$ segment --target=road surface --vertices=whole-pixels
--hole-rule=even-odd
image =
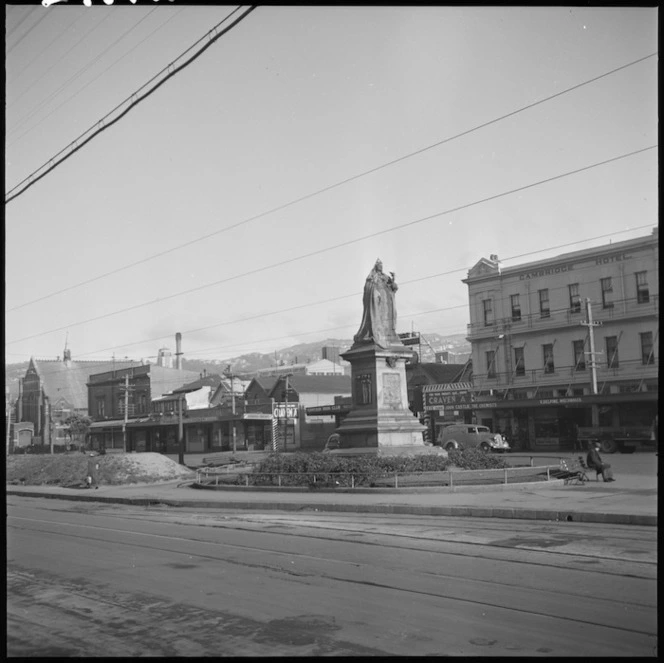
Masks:
[[[534,521],[324,513],[201,511],[162,507],[144,508],[7,496],[8,559],[7,646],[8,656],[291,656],[350,655],[657,656],[656,528]]]

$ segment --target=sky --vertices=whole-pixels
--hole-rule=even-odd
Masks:
[[[649,234],[658,220],[657,105],[657,8],[486,7],[337,7],[259,6],[140,103],[5,206],[5,361],[61,357],[66,342],[73,359],[155,359],[160,347],[175,349],[174,335],[180,331],[185,359],[223,359],[251,352],[262,353],[327,338],[352,338],[360,326],[363,282],[378,257],[397,276],[397,332],[464,334],[469,320],[467,287],[461,280],[479,259],[496,253],[505,267]],[[6,5],[6,195],[86,132],[141,90],[172,63],[174,68],[201,47],[210,30],[239,7],[224,26],[247,11],[248,5],[197,6],[179,1],[83,5],[79,0],[47,6]]]

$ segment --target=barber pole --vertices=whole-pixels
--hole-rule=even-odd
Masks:
[[[278,418],[273,415],[272,418],[272,442],[271,446],[273,451],[278,451],[278,441],[279,433]],[[272,401],[272,411],[274,414],[274,398]]]

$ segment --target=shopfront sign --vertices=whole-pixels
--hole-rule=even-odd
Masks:
[[[463,409],[472,409],[475,407],[476,399],[471,387],[471,383],[450,383],[434,385],[427,385],[423,386],[423,403],[425,411],[442,411],[447,408],[456,410]]]
[[[280,403],[275,405],[273,409],[273,416],[276,418],[286,418],[293,419],[298,417],[298,409],[297,405],[288,405],[284,403]]]

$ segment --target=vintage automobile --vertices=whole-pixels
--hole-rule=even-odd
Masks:
[[[480,448],[486,452],[495,451],[506,452],[510,448],[508,442],[499,434],[493,434],[487,426],[471,424],[450,424],[440,429],[436,443],[447,451],[458,449]]]
[[[340,448],[340,437],[338,433],[334,433],[330,435],[324,447],[323,452],[329,452]]]

